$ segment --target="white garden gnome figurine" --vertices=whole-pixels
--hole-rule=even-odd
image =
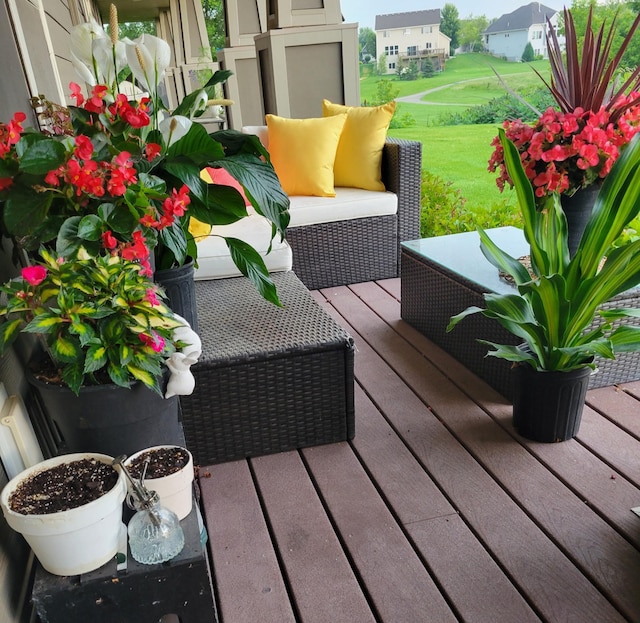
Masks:
[[[188,395],[192,394],[195,387],[195,379],[190,369],[191,365],[196,363],[202,351],[201,342],[200,338],[185,319],[176,314],[177,318],[184,323],[173,331],[174,337],[185,344],[181,350],[174,353],[167,359],[166,363],[171,373],[167,386],[167,390],[165,394],[165,398],[169,398],[176,395]]]

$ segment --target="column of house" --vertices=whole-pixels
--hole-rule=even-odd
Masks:
[[[343,24],[339,0],[225,0],[226,34],[226,47],[218,53],[221,66],[232,71],[233,75],[225,84],[225,96],[234,101],[228,112],[230,128],[239,129],[246,125],[263,125],[265,113],[301,118],[320,116],[322,98],[349,105],[359,105],[358,45],[357,24]]]

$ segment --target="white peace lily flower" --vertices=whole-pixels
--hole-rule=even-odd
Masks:
[[[88,66],[81,60],[72,52],[71,57],[73,66],[80,80],[86,83],[92,87],[96,85],[97,81],[95,76],[90,66]]]
[[[199,116],[206,111],[208,104],[208,97],[205,90],[199,91],[190,111],[190,116],[193,120],[193,118]]]
[[[93,43],[96,38],[104,38],[110,41],[104,30],[93,18],[91,21],[80,24],[72,28],[70,35],[70,48],[72,55],[92,70],[93,50]]]
[[[96,38],[93,42],[93,54],[97,68],[98,75],[97,77],[100,84],[111,85],[115,83],[118,73],[127,65],[126,46],[123,41],[117,41],[115,45],[115,69],[114,66],[114,48],[110,38]]]
[[[161,38],[145,33],[128,45],[126,50],[128,64],[136,79],[151,93],[155,94],[159,83],[163,79],[165,70],[170,65],[171,53],[169,44]]]
[[[193,122],[186,117],[179,115],[167,117],[160,123],[159,128],[167,147],[178,141],[186,135],[191,127]]]

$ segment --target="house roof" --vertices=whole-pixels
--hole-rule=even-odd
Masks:
[[[434,25],[439,25],[441,21],[441,16],[440,9],[425,10],[390,14],[376,15],[375,22],[375,31],[419,26]]]
[[[520,30],[525,30],[535,24],[546,24],[547,17],[551,17],[558,12],[538,2],[532,2],[529,4],[521,7],[510,13],[503,15],[491,24],[484,32],[484,34],[490,34],[500,32]]]

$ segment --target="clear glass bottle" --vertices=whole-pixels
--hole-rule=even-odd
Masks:
[[[127,502],[136,512],[130,520],[128,526],[129,547],[133,558],[141,564],[158,564],[170,560],[179,554],[184,546],[184,534],[177,515],[172,511],[162,506],[159,501],[159,497],[155,491],[149,491],[144,485],[144,472],[139,481],[133,479],[123,464],[124,457],[118,457],[114,461],[124,472],[133,487],[133,494],[128,497]]]

